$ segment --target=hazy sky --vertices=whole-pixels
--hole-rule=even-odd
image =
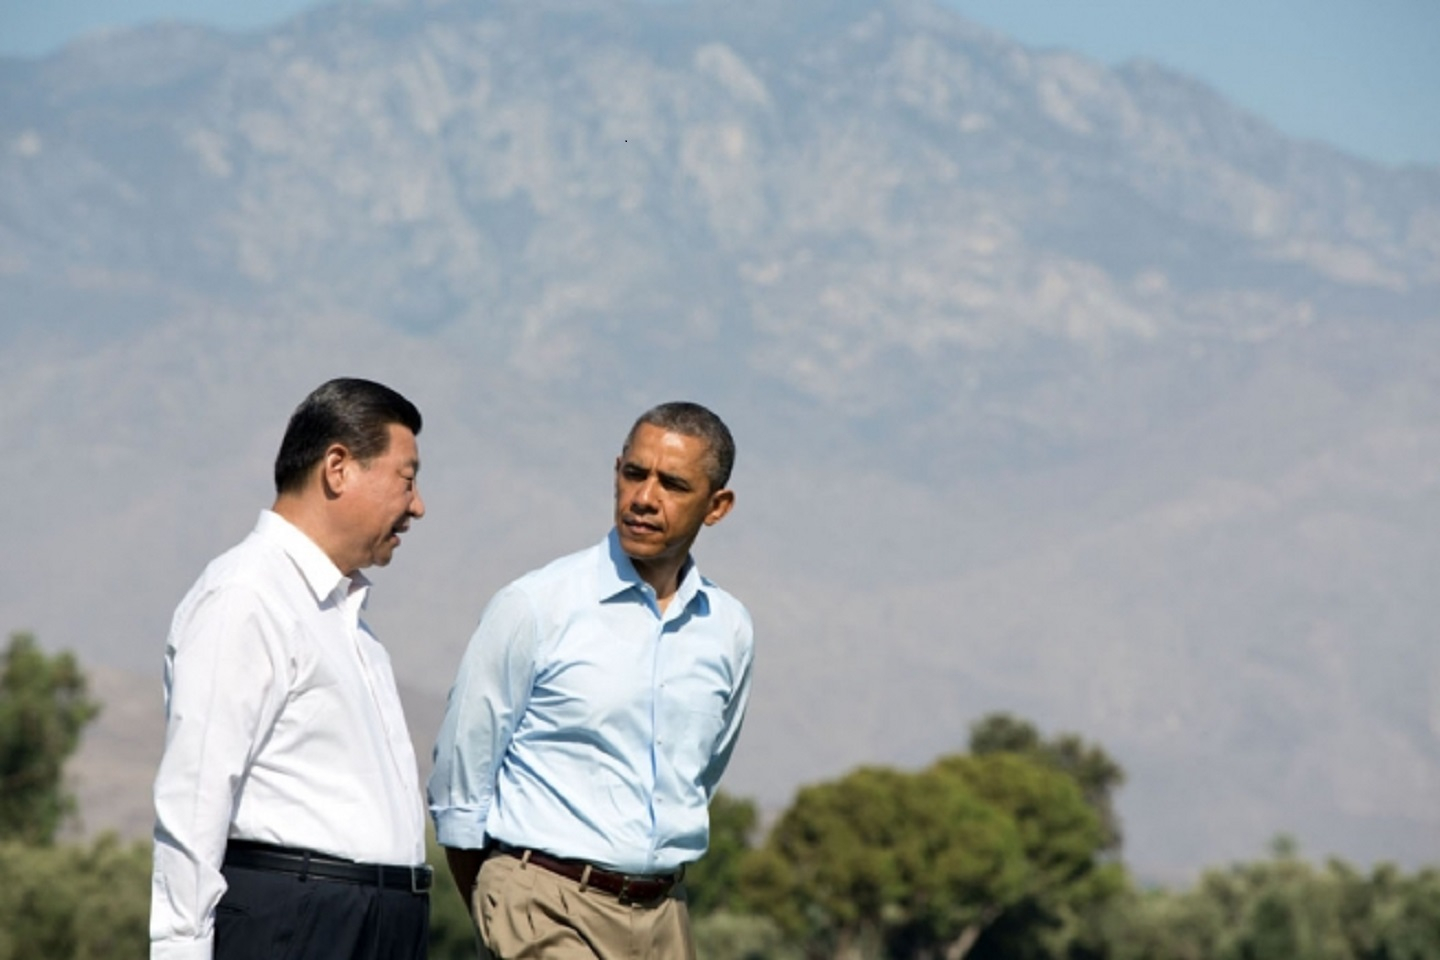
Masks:
[[[1204,80],[1238,104],[1266,118],[1288,134],[1325,141],[1380,161],[1440,164],[1440,0],[1211,0],[1181,3],[1176,0],[942,0],[966,16],[1032,46],[1068,48],[1112,64],[1137,56],[1154,60]],[[266,26],[316,4],[311,0],[0,0],[0,55],[39,56],[88,31],[166,18],[196,21],[238,30]]]

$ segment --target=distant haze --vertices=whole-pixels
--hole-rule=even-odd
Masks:
[[[760,638],[756,700],[726,788],[778,809],[803,784],[870,762],[912,767],[965,746],[970,722],[1002,708],[1103,744],[1130,775],[1120,798],[1128,861],[1145,876],[1170,877],[1262,852],[1274,833],[1296,834],[1303,852],[1415,864],[1440,859],[1440,592],[1440,170],[1395,171],[1285,137],[1187,77],[1144,64],[1114,70],[1074,55],[1035,52],[926,2],[632,4],[537,0],[524,4],[345,5],[245,38],[176,26],[119,34],[35,63],[0,63],[0,431],[10,547],[0,559],[0,629],[27,629],[95,664],[115,705],[91,739],[125,761],[87,801],[87,822],[108,822],[103,804],[143,806],[158,725],[158,666],[170,611],[205,561],[243,536],[270,497],[269,468],[287,414],[310,388],[334,374],[374,376],[407,393],[424,411],[421,485],[430,509],[377,580],[369,615],[394,656],[422,752],[475,618],[493,590],[533,565],[600,540],[609,525],[610,468],[630,419],[651,403],[685,396],[720,410],[738,437],[737,510],[699,540],[701,568],[750,604]]]

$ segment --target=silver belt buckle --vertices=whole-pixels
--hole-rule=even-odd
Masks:
[[[410,867],[411,890],[412,894],[417,894],[427,893],[433,884],[433,869],[427,864]]]

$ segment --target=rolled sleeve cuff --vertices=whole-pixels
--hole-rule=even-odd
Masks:
[[[214,943],[213,936],[192,940],[174,940],[152,941],[150,949],[150,960],[212,960]]]
[[[459,849],[482,849],[485,843],[486,835],[479,811],[473,808],[462,808],[456,807],[437,809],[432,807],[431,812],[435,826],[437,839],[441,846]]]

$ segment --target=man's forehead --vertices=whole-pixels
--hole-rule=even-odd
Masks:
[[[642,424],[631,436],[626,446],[626,453],[632,452],[639,446],[654,447],[664,451],[705,453],[709,447],[706,440],[702,437],[650,424]]]
[[[638,429],[622,453],[622,462],[649,467],[656,461],[672,472],[677,469],[703,471],[703,464],[709,453],[709,446],[703,438],[647,424],[641,428],[649,428],[645,434]]]

